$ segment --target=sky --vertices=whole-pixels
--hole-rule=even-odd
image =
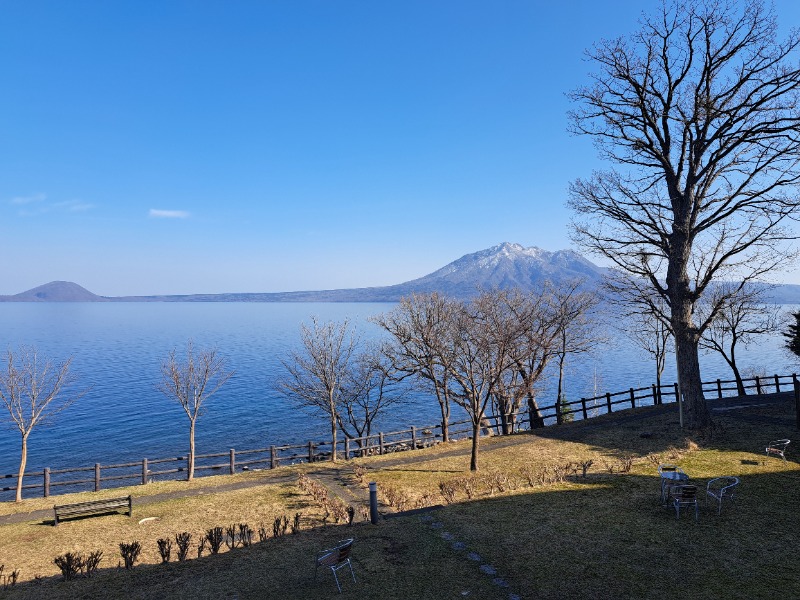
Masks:
[[[0,0],[0,294],[15,294],[53,280],[75,281],[98,295],[119,295],[290,291],[390,285],[423,276],[468,253],[508,241],[553,251],[572,247],[566,203],[568,182],[603,167],[590,140],[567,133],[568,91],[586,83],[592,69],[583,52],[595,42],[635,32],[642,10],[653,11],[658,0],[563,1],[431,0],[93,1]],[[774,2],[782,31],[800,24],[800,2],[781,0]]]

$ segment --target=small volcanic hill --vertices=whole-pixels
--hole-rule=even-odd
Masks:
[[[76,283],[64,281],[53,281],[18,294],[7,296],[0,296],[0,301],[9,302],[102,302],[108,301],[108,299],[97,295],[87,290]]]

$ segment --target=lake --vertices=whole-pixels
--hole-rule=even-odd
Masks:
[[[277,392],[277,381],[283,374],[282,362],[299,343],[300,322],[309,322],[313,314],[323,321],[350,319],[368,339],[382,334],[367,318],[391,310],[395,304],[339,303],[0,303],[0,349],[15,349],[21,344],[36,346],[41,355],[60,361],[71,355],[78,388],[90,390],[48,427],[35,428],[29,443],[28,472],[51,468],[134,461],[185,454],[188,443],[188,419],[180,406],[157,390],[162,362],[173,348],[183,349],[191,337],[196,347],[215,346],[236,374],[208,403],[206,413],[198,420],[197,451],[202,454],[328,439],[326,421],[297,407]],[[616,333],[615,340],[592,355],[582,356],[566,365],[566,394],[571,399],[653,384],[653,362]],[[797,365],[783,348],[782,337],[766,337],[740,355],[740,366],[781,374],[797,371]],[[438,422],[438,407],[434,399],[420,396],[397,406],[382,419],[380,430],[393,430]],[[16,473],[19,459],[19,433],[7,427],[0,430],[0,474]],[[704,380],[731,378],[730,370],[717,355],[701,355]],[[669,356],[664,382],[674,381],[674,356]],[[454,419],[466,418],[458,407],[453,408]],[[545,392],[543,403],[552,404],[552,395]]]

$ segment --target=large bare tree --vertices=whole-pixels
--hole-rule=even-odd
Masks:
[[[162,378],[157,387],[163,394],[179,403],[189,419],[190,424],[189,435],[188,473],[186,478],[193,481],[195,466],[195,434],[197,421],[203,412],[205,404],[235,373],[226,369],[226,362],[213,348],[196,350],[191,340],[187,344],[185,358],[180,358],[174,348],[161,366]]]
[[[800,115],[798,101],[800,70],[795,59],[800,41],[797,30],[778,42],[775,15],[759,0],[740,2],[724,0],[665,0],[655,15],[642,17],[640,30],[627,38],[600,41],[587,55],[597,68],[591,83],[570,93],[578,107],[571,115],[571,131],[591,137],[614,168],[571,183],[570,204],[577,214],[575,228],[578,243],[611,261],[629,277],[629,285],[644,298],[654,293],[665,300],[676,347],[679,381],[689,428],[708,425],[712,420],[703,396],[698,355],[699,338],[727,300],[719,295],[702,320],[696,317],[695,308],[714,280],[749,282],[761,278],[786,262],[787,221],[795,216],[799,206],[796,185],[800,179]]]
[[[85,392],[70,392],[68,388],[75,381],[70,372],[71,358],[57,365],[47,359],[40,357],[35,347],[21,347],[17,352],[7,351],[5,368],[0,371],[0,398],[8,413],[7,419],[21,434],[21,453],[17,481],[15,502],[21,502],[23,481],[27,460],[28,440],[35,427],[50,423],[56,415],[68,407]]]

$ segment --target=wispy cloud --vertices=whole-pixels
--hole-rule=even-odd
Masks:
[[[93,208],[93,205],[79,200],[71,200],[52,204],[53,208],[66,210],[72,212],[83,212]]]
[[[46,195],[42,193],[38,193],[27,196],[21,196],[15,197],[10,200],[10,203],[16,205],[28,205],[42,202],[46,199]]]
[[[55,213],[72,212],[70,213],[84,212],[92,209],[95,205],[76,199],[56,202],[48,201],[47,195],[43,193],[39,193],[26,196],[20,196],[9,199],[8,203],[17,207],[17,214],[22,217],[33,217],[49,213]]]
[[[153,209],[149,209],[149,217],[154,218],[163,218],[180,219],[184,219],[189,217],[189,212],[180,210],[171,210]]]

